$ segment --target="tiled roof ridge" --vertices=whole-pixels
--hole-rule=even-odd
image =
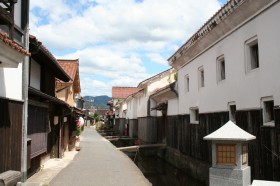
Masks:
[[[136,87],[132,87],[120,86],[114,86],[111,88],[138,88]]]
[[[30,34],[29,37],[37,42],[40,42],[41,43],[40,48],[53,60],[58,63],[59,60],[43,45],[45,44],[41,44],[43,43],[39,41],[36,37],[36,36]]]
[[[214,28],[237,8],[247,0],[229,0],[225,5],[220,8],[217,12],[202,25],[195,34],[193,34],[172,56],[167,60],[170,61],[171,59],[171,65],[176,59],[176,57],[180,57],[180,56],[187,51],[185,50],[189,48],[193,45],[199,40],[209,33],[213,28]]]
[[[0,30],[0,40],[1,40],[6,44],[10,46],[12,48],[18,51],[23,54],[28,55],[26,56],[31,56],[31,54],[26,50],[22,47],[13,41],[9,39],[7,33],[1,32]]]
[[[146,79],[142,81],[138,84],[137,88],[139,88],[139,86],[145,82],[146,82],[155,78],[159,77],[164,74],[164,73],[169,72],[174,70],[174,68],[170,68],[168,69],[153,76],[148,78],[149,79]]]
[[[71,62],[75,62],[79,63],[79,58],[77,59],[58,59],[56,60],[62,63]]]
[[[36,38],[36,36],[30,34],[29,37],[30,38],[34,40],[35,40],[35,41],[40,43],[40,47],[42,50],[43,51],[44,51],[46,55],[47,55],[53,60],[56,62],[57,62],[57,60],[55,56],[45,47],[43,43]]]
[[[41,46],[40,44],[40,48],[51,58],[56,62],[57,62],[57,60],[53,54],[42,44]]]
[[[126,99],[127,99],[132,96],[133,97],[134,96],[143,90],[145,89],[143,88],[138,88],[139,90],[129,95],[128,95]]]

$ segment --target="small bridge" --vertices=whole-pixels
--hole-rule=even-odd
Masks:
[[[146,145],[138,145],[125,147],[121,147],[117,148],[119,150],[123,152],[138,152],[140,148],[153,148],[164,149],[166,148],[166,144],[148,144]]]

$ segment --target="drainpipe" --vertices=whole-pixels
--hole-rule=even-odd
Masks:
[[[23,107],[22,127],[22,141],[21,160],[21,166],[22,178],[22,182],[25,182],[27,179],[27,129],[28,109],[28,95],[29,75],[29,56],[25,56],[22,66],[22,98],[24,102]],[[27,27],[25,35],[25,47],[26,51],[29,51],[29,27]]]
[[[173,91],[176,95],[178,98],[178,93],[176,89],[177,81],[176,81],[172,83],[171,82],[170,87],[171,91]]]

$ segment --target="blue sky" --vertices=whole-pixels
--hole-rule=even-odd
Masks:
[[[58,0],[54,1],[44,0],[31,1],[30,29],[30,33],[36,36],[57,58],[70,59],[80,59],[80,76],[82,95],[90,95],[94,96],[103,95],[111,96],[111,90],[112,86],[122,86],[135,87],[142,81],[169,68],[167,60],[176,50],[224,4],[227,0]]]

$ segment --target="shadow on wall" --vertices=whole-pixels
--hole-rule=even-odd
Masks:
[[[6,88],[4,76],[4,69],[0,67],[0,97],[6,97]]]

